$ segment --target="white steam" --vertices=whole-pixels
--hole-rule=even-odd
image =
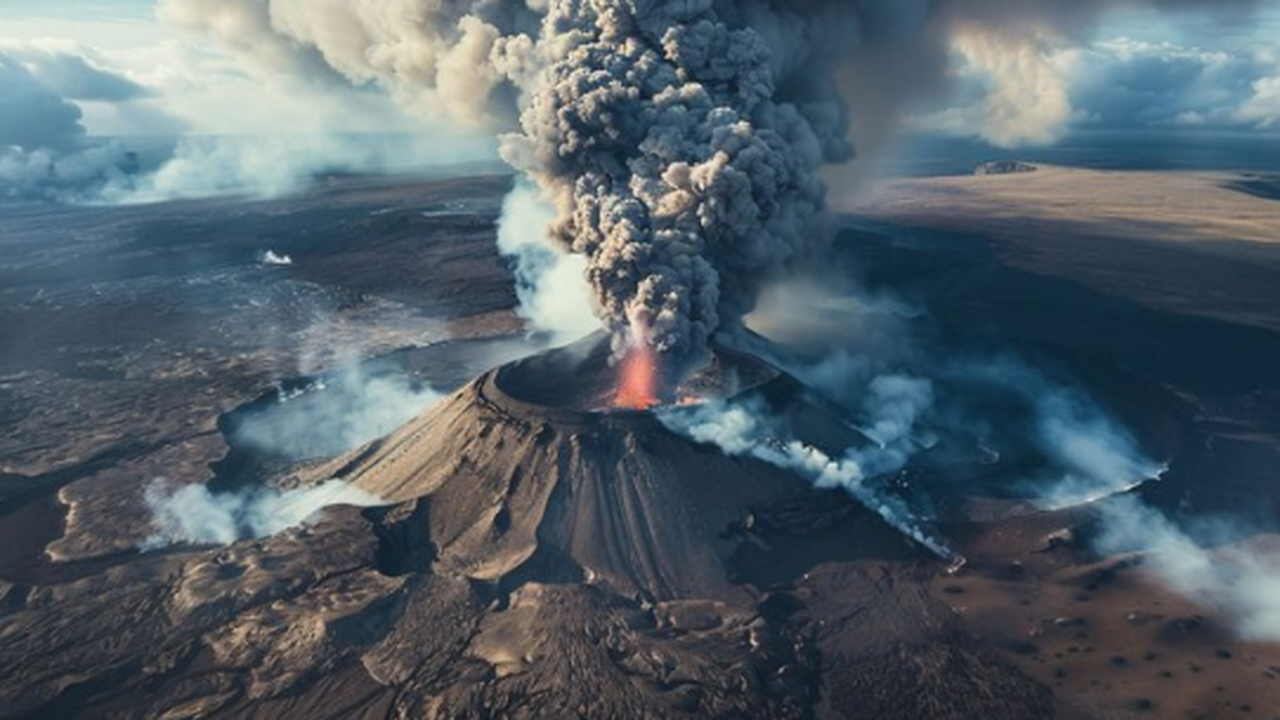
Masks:
[[[290,490],[255,488],[226,493],[213,493],[205,485],[195,484],[171,489],[163,478],[149,483],[144,492],[144,499],[152,514],[152,533],[142,545],[142,550],[153,550],[177,543],[229,544],[242,539],[266,537],[315,521],[324,508],[337,505],[367,507],[381,504],[378,498],[338,480],[331,480],[315,486]]]
[[[293,258],[287,254],[279,254],[269,248],[260,255],[260,262],[265,265],[274,266],[288,266],[293,264]]]
[[[333,457],[391,433],[439,400],[441,395],[429,387],[414,388],[405,376],[397,374],[373,374],[358,363],[348,363],[335,374],[300,391],[282,394],[276,403],[259,412],[247,416],[232,433],[233,441],[259,450],[294,460],[303,460]]]
[[[1149,567],[1172,589],[1231,618],[1241,636],[1248,640],[1269,642],[1280,641],[1280,557],[1274,546],[1269,548],[1242,543],[1223,545],[1216,550],[1206,549],[1225,528],[1207,528],[1198,534],[1185,530],[1161,512],[1146,505],[1134,496],[1121,496],[1109,500],[1100,506],[1102,533],[1097,541],[1097,549],[1105,555],[1136,551],[1146,553]]]
[[[525,319],[531,331],[548,334],[551,343],[558,345],[574,341],[599,329],[600,321],[595,313],[590,288],[585,279],[586,263],[583,257],[558,251],[552,248],[548,240],[551,225],[557,215],[555,209],[542,198],[537,188],[520,178],[504,202],[498,228],[498,249],[503,256],[513,261],[520,316]]]
[[[1055,382],[1020,360],[1004,357],[981,362],[957,362],[945,371],[954,378],[983,383],[1020,397],[1030,411],[1030,418],[1025,427],[1026,439],[1032,442],[1048,464],[1033,477],[1026,478],[1023,485],[1046,509],[1060,509],[1091,503],[1159,478],[1167,469],[1166,465],[1150,457],[1127,429],[1083,390]],[[952,414],[963,423],[980,416],[980,408],[967,408]]]
[[[659,411],[658,418],[667,428],[696,442],[715,445],[729,456],[752,457],[797,474],[821,488],[838,488],[844,490],[891,525],[943,559],[954,559],[954,553],[940,540],[928,533],[901,499],[879,491],[867,481],[902,470],[914,452],[910,439],[898,422],[915,411],[912,397],[925,392],[917,381],[901,378],[886,382],[882,389],[890,399],[886,404],[888,414],[876,420],[893,436],[892,440],[864,448],[848,448],[841,457],[832,457],[822,450],[792,438],[782,422],[771,416],[762,403],[748,400],[739,402],[713,400],[691,408],[667,408]]]
[[[1060,388],[1052,388],[1040,395],[1036,404],[1038,438],[1047,456],[1059,470],[1057,476],[1041,482],[1043,504],[1051,509],[1082,505],[1132,489],[1163,474],[1168,468],[1142,453],[1134,438],[1115,421],[1083,397]]]

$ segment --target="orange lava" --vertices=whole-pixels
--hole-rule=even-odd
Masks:
[[[614,406],[619,409],[644,411],[662,404],[657,395],[658,364],[656,356],[652,349],[645,345],[637,345],[630,350],[621,365],[618,388],[614,400]]]

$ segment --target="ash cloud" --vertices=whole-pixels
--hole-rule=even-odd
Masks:
[[[501,156],[536,181],[558,211],[549,233],[562,249],[584,256],[595,303],[619,350],[637,339],[666,352],[698,358],[713,335],[735,336],[764,283],[825,250],[827,235],[820,168],[852,158],[850,137],[873,149],[896,129],[916,101],[949,91],[954,49],[994,80],[982,110],[993,143],[1051,142],[1074,111],[1049,69],[1055,47],[1086,38],[1089,28],[1108,10],[1139,5],[1166,11],[1203,7],[1221,14],[1247,8],[1250,2],[1099,0],[1076,2],[993,0],[811,0],[799,3],[776,0],[654,0],[644,3],[568,0],[482,0],[430,3],[401,0],[377,6],[305,3],[300,0],[164,0],[159,12],[172,23],[204,32],[260,67],[331,82],[384,87],[408,107],[435,107],[474,127],[502,130]]]
[[[228,544],[244,539],[261,538],[316,521],[324,508],[339,505],[366,507],[381,504],[378,498],[338,480],[331,480],[315,486],[290,490],[270,488],[253,488],[223,493],[212,492],[204,485],[196,484],[173,488],[164,479],[156,479],[145,488],[144,499],[151,514],[152,533],[142,544],[142,550],[153,550],[177,543],[212,544]]]

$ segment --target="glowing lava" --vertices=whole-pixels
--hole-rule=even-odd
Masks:
[[[637,344],[631,348],[621,365],[618,388],[614,400],[614,408],[641,411],[652,409],[662,403],[657,394],[658,364],[656,355],[651,348],[644,344]]]

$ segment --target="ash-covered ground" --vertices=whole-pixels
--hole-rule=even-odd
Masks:
[[[508,361],[545,349],[522,331],[510,267],[496,252],[494,224],[511,179],[500,176],[427,182],[335,177],[306,197],[268,202],[222,200],[115,209],[6,209],[0,246],[0,717],[701,717],[959,718],[1280,717],[1280,647],[1238,620],[1275,621],[1265,600],[1243,609],[1196,586],[1178,588],[1158,558],[1093,542],[1107,523],[1092,506],[1044,510],[1015,481],[1041,462],[1000,433],[1001,398],[977,393],[956,407],[984,406],[991,431],[953,432],[915,459],[887,486],[968,564],[958,571],[840,490],[814,491],[801,475],[677,437],[650,418],[564,410],[526,365],[471,380]],[[1132,496],[1159,517],[1241,519],[1196,553],[1275,547],[1280,340],[1261,288],[1280,287],[1276,246],[1250,241],[1204,248],[1126,232],[1082,234],[1078,225],[1027,215],[1025,235],[1008,219],[997,228],[938,226],[939,209],[859,208],[847,217],[822,281],[849,280],[897,319],[883,327],[840,306],[810,304],[802,318],[755,318],[759,330],[792,349],[795,368],[846,340],[851,354],[888,328],[917,338],[910,348],[890,347],[905,363],[1010,356],[1083,389],[1168,471]],[[167,529],[150,490],[208,484],[211,498],[238,497],[267,481],[296,489],[334,476],[375,497],[380,507],[329,509],[316,524],[282,529],[238,516]],[[862,431],[823,419],[840,410],[776,379],[759,393],[815,447],[843,445]],[[934,380],[939,404],[970,391],[971,374]],[[1139,258],[1162,270],[1153,284]],[[1090,252],[1069,252],[1074,232]]]

